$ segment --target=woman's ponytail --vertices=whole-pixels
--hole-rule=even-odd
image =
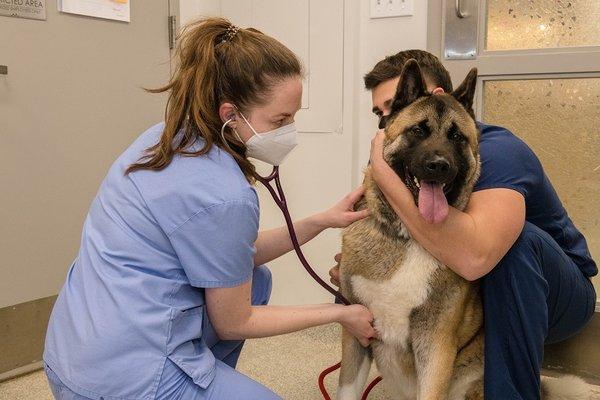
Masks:
[[[224,18],[210,18],[197,21],[186,26],[182,31],[175,51],[176,67],[167,85],[156,89],[146,89],[152,93],[169,92],[165,114],[165,127],[159,142],[146,150],[146,154],[136,163],[128,167],[126,174],[141,169],[160,170],[168,166],[176,153],[186,156],[199,156],[207,153],[214,143],[232,155],[249,181],[253,180],[254,166],[245,156],[245,146],[228,130],[226,134],[227,145],[219,135],[222,124],[219,114],[219,105],[225,101],[231,102],[242,110],[248,107],[262,104],[268,96],[273,85],[286,77],[300,76],[303,70],[296,55],[278,41],[254,29],[240,29]],[[201,137],[205,145],[198,152],[187,149]]]

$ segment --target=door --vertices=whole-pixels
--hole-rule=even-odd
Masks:
[[[442,2],[429,1],[429,17],[430,27],[428,46],[433,53],[440,56],[453,78],[455,86],[462,80],[470,68],[477,67],[479,75],[476,106],[477,118],[491,124],[504,126],[523,139],[536,153],[572,219],[585,236],[594,260],[600,261],[600,87],[600,3],[596,0],[446,0]],[[588,329],[574,341],[562,346],[562,353],[558,353],[557,346],[548,352],[547,364],[564,367],[569,371],[596,378],[600,377],[597,361],[600,351],[596,340],[600,326],[597,312]],[[595,277],[593,281],[597,291],[600,291],[600,277]]]
[[[168,81],[170,55],[167,29],[168,1],[131,1],[131,23],[99,19],[57,12],[57,1],[46,0],[47,19],[43,21],[0,16],[0,65],[7,65],[7,75],[0,74],[0,233],[0,327],[0,374],[40,359],[48,312],[65,278],[66,272],[77,253],[82,226],[89,206],[110,164],[142,131],[163,118],[165,97],[144,92],[143,87],[156,87]]]
[[[429,37],[430,49],[442,58],[455,83],[459,83],[470,68],[477,67],[479,75],[476,106],[477,118],[491,124],[505,126],[526,141],[538,156],[575,224],[584,233],[594,260],[600,260],[600,124],[600,24],[600,2],[593,0],[531,0],[527,1],[509,0],[445,0],[441,8],[438,2],[430,2],[431,25],[434,30]],[[595,288],[600,291],[600,277],[594,277]]]

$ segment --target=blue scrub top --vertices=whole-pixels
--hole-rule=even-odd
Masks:
[[[207,155],[192,157],[178,156],[162,171],[139,170],[124,176],[125,169],[141,157],[145,149],[157,143],[165,125],[160,123],[143,133],[112,165],[92,204],[84,224],[79,252],[69,271],[50,318],[43,359],[70,389],[91,399],[150,399],[154,397],[166,357],[173,361],[201,387],[206,388],[213,379],[215,359],[203,339],[202,330],[205,309],[204,288],[233,287],[250,280],[253,272],[254,243],[258,235],[259,211],[257,194],[231,156],[214,145]],[[203,143],[196,143],[192,150],[198,150]]]

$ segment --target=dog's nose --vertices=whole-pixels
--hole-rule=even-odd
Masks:
[[[427,172],[432,173],[446,173],[450,170],[450,165],[448,161],[444,158],[439,156],[436,156],[426,162],[425,165]]]

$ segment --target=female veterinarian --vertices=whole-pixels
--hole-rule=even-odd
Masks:
[[[296,144],[294,118],[301,104],[301,66],[296,56],[278,41],[253,29],[240,29],[223,19],[209,19],[187,26],[177,48],[178,67],[168,84],[155,92],[170,91],[165,123],[153,127],[141,135],[114,163],[100,188],[84,224],[80,250],[55,305],[48,329],[44,357],[46,372],[56,399],[275,399],[279,396],[234,369],[245,339],[281,334],[338,321],[365,345],[375,333],[371,325],[372,315],[364,306],[331,304],[281,307],[266,306],[271,291],[271,276],[264,264],[293,249],[285,227],[258,233],[259,217],[258,198],[252,186],[255,169],[248,156],[277,166]],[[351,211],[362,190],[358,189],[324,212],[295,223],[300,243],[306,243],[327,227],[344,227],[367,214]]]

